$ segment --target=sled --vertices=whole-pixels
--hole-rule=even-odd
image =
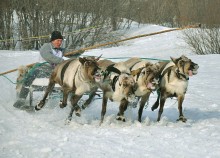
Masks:
[[[44,92],[46,89],[49,83],[49,78],[36,78],[32,83],[30,87],[29,99],[29,103],[31,107],[33,105],[33,101],[35,97],[34,96],[35,92],[42,92],[44,95]],[[51,93],[49,94],[48,99],[53,99],[57,97],[61,99],[62,101],[61,97],[62,95],[61,91],[62,92],[61,86],[59,84],[55,84],[55,85]],[[93,100],[96,99],[101,99],[102,90],[101,92],[100,88],[95,95],[99,97],[93,99]],[[85,100],[84,99],[80,99],[79,103],[80,105],[84,104]],[[85,93],[85,95],[89,95],[89,93]]]
[[[49,83],[49,78],[36,78],[32,83],[30,87],[30,95],[29,93],[30,101],[30,105],[31,107],[33,103],[34,93],[35,92],[44,92],[46,89]],[[49,99],[54,97],[55,96],[60,96],[61,94],[61,86],[59,84],[55,84],[55,85],[52,91],[49,95]]]

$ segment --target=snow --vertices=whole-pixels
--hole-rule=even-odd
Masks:
[[[93,55],[108,58],[131,57],[138,57],[169,60],[169,56],[178,57],[183,54],[190,58],[195,62],[199,64],[198,74],[190,78],[189,83],[188,90],[183,104],[185,117],[188,119],[186,123],[176,122],[178,115],[177,103],[175,98],[167,100],[162,117],[160,122],[156,122],[158,109],[152,112],[150,108],[157,96],[155,92],[150,96],[149,105],[143,112],[142,123],[137,122],[137,112],[138,108],[128,108],[125,114],[127,122],[119,122],[115,120],[118,110],[118,104],[113,102],[108,102],[107,112],[103,124],[99,127],[101,108],[101,100],[97,97],[88,108],[83,111],[81,118],[74,116],[70,124],[66,126],[65,121],[70,110],[70,103],[65,109],[60,109],[58,105],[59,98],[50,99],[44,108],[37,112],[29,112],[17,109],[12,106],[16,99],[15,84],[17,72],[10,73],[0,78],[0,158],[71,158],[129,158],[157,157],[168,158],[197,158],[201,157],[210,158],[216,158],[220,157],[220,93],[220,67],[219,63],[220,59],[220,55],[196,55],[186,48],[186,44],[181,39],[181,31],[175,31],[171,32],[137,39],[125,42],[121,46],[109,48],[101,48],[88,51],[84,55]],[[26,65],[38,61],[39,56],[39,52],[35,51],[12,51],[0,50],[0,72],[4,72],[8,70],[16,68],[21,65]],[[135,25],[127,32],[125,37],[129,37],[167,29],[167,28],[155,25],[141,25],[139,28]],[[34,99],[35,103],[40,100],[43,94],[37,92]],[[120,61],[125,59],[111,59],[114,61]],[[85,94],[84,99],[88,98]]]

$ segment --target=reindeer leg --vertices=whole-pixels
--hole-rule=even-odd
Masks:
[[[47,87],[44,95],[42,100],[35,106],[35,110],[37,110],[37,111],[41,109],[45,104],[46,99],[48,95],[52,90],[55,84],[56,83],[50,80],[48,87]]]
[[[180,95],[182,96],[178,96],[178,105],[179,115],[179,119],[176,120],[179,121],[186,122],[187,120],[184,116],[182,110],[182,104],[184,99],[184,95]]]
[[[145,105],[145,104],[149,98],[150,94],[150,92],[141,97],[140,105],[138,113],[138,121],[141,122],[142,112],[143,114],[143,109]]]
[[[71,103],[73,106],[75,111],[75,115],[79,117],[81,116],[81,109],[78,104],[77,104],[80,99],[81,99],[83,95],[77,95],[73,94],[73,100],[72,98]]]
[[[87,106],[88,108],[88,106],[92,101],[96,94],[96,92],[98,89],[98,87],[94,87],[91,92],[90,91],[89,97],[82,106],[82,109],[85,109]]]
[[[79,110],[80,108],[77,104],[80,99],[82,96],[83,95],[73,95],[71,99],[71,106],[72,104],[71,110],[68,117],[68,121],[71,121],[74,110],[78,113],[75,114],[78,116],[80,116],[80,111],[82,110]]]
[[[162,114],[163,112],[163,110],[166,99],[167,98],[163,97],[160,99],[160,108],[159,108],[157,121],[159,122]]]
[[[60,103],[59,106],[60,104],[60,108],[63,108],[67,106],[67,100],[69,92],[70,91],[64,90],[63,91],[63,99]]]
[[[158,93],[157,99],[153,106],[151,108],[152,112],[153,111],[158,108],[159,104],[160,94],[161,96],[160,91],[161,90],[157,90],[157,95]]]
[[[106,95],[106,92],[103,92],[102,106],[101,116],[101,120],[100,125],[103,123],[105,112],[106,114],[106,109],[108,98]]]
[[[127,107],[127,106],[129,103],[126,99],[122,99],[119,107],[119,113],[117,115],[116,119],[121,121],[125,122],[124,112],[126,111]]]

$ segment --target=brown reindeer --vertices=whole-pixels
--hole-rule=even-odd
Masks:
[[[187,120],[184,116],[182,110],[182,105],[184,100],[188,85],[189,77],[197,74],[197,71],[199,67],[196,63],[192,62],[191,59],[188,58],[184,56],[182,56],[178,58],[171,58],[172,61],[168,63],[166,62],[161,62],[160,64],[161,76],[159,88],[159,94],[157,100],[151,108],[153,112],[160,104],[160,108],[159,108],[157,121],[160,121],[161,116],[163,112],[163,109],[166,99],[172,97],[177,97],[178,101],[179,116],[178,121],[186,122]]]
[[[108,99],[112,101],[119,102],[123,100],[130,102],[133,102],[135,99],[134,91],[136,86],[133,77],[130,73],[130,70],[125,66],[123,62],[117,63],[115,63],[109,60],[101,60],[98,62],[103,74],[103,78],[91,92],[89,97],[86,101],[83,106],[83,108],[86,108],[91,102],[95,95],[98,88],[102,89],[103,93],[102,107],[101,114],[101,120],[100,124],[103,122],[106,111]],[[123,104],[122,103],[118,109],[122,109]]]
[[[104,70],[104,77],[102,82],[99,82],[98,86],[103,92],[102,108],[101,115],[101,123],[103,122],[106,111],[108,98],[112,101],[119,102],[120,102],[119,111],[121,112],[121,116],[124,113],[120,110],[123,109],[123,101],[132,102],[134,102],[135,98],[134,92],[136,87],[136,85],[132,75],[130,74],[130,70],[125,66],[123,62],[110,64],[110,62],[106,60],[99,63],[100,67]],[[119,119],[118,116],[117,119]]]
[[[140,100],[140,103],[138,113],[138,121],[141,122],[141,120],[143,109],[146,103],[147,102],[152,91],[156,90],[157,86],[158,86],[159,72],[159,66],[158,64],[154,64],[148,61],[144,60],[139,60],[139,61],[132,65],[130,68],[132,74],[136,83],[136,86],[135,95],[138,99],[136,102]],[[127,108],[128,104],[130,104],[126,101],[124,100],[120,103],[123,104],[123,105],[118,114],[118,116],[119,120],[123,120],[124,121],[123,115],[122,115]],[[129,65],[129,63],[134,63],[132,60],[136,61],[137,59],[135,58],[131,59],[125,62],[125,65]]]
[[[63,62],[56,66],[50,77],[48,86],[42,100],[35,106],[35,110],[39,110],[45,105],[45,101],[48,95],[52,90],[55,84],[56,83],[57,83],[62,87],[63,95],[63,100],[60,104],[61,109],[62,108],[66,107],[67,103],[68,94],[72,91],[74,95],[71,98],[71,103],[72,107],[68,117],[69,122],[72,118],[72,115],[75,109],[76,116],[80,116],[80,112],[81,110],[79,106],[77,104],[78,102],[85,92],[89,92],[101,79],[101,72],[97,62],[98,61],[100,57],[96,58],[92,57],[82,57],[84,58],[73,59],[67,60]]]

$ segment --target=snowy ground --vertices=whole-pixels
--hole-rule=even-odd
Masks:
[[[189,85],[185,100],[183,106],[185,115],[188,119],[187,123],[175,122],[178,116],[177,103],[175,99],[168,99],[160,123],[156,122],[157,114],[157,110],[153,112],[149,109],[156,99],[156,94],[151,95],[148,108],[144,109],[142,123],[137,122],[137,108],[134,109],[130,108],[126,111],[127,122],[123,123],[115,120],[116,115],[118,111],[118,104],[109,102],[105,119],[103,124],[99,126],[101,107],[101,99],[94,100],[90,107],[82,112],[82,118],[74,117],[69,126],[64,124],[70,109],[70,107],[63,109],[58,108],[58,99],[50,100],[46,106],[41,111],[32,113],[16,109],[12,105],[16,100],[15,85],[6,78],[0,75],[0,158],[79,158],[135,158],[151,157],[174,158],[220,158],[220,94],[219,90],[220,72],[220,55],[209,55],[201,56],[195,55],[185,48],[185,43],[180,39],[181,31],[176,31],[148,37],[141,38],[125,42],[122,46],[110,48],[90,50],[84,54],[98,56],[102,53],[105,58],[120,57],[130,57],[134,56],[147,58],[168,59],[170,56],[177,57],[184,54],[193,59],[200,66],[198,74],[190,78]],[[38,52],[30,51],[6,51],[0,50],[0,72],[16,68],[20,65],[26,65],[38,61]],[[129,37],[167,29],[156,25],[141,25],[140,29],[135,26],[125,36]],[[11,81],[15,82],[17,72],[6,75]],[[40,100],[38,93],[35,102]],[[113,61],[120,61],[119,59]]]

